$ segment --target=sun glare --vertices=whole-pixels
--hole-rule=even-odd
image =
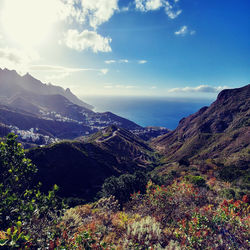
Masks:
[[[54,0],[5,0],[3,8],[1,12],[1,17],[2,25],[4,29],[6,36],[14,42],[19,44],[23,46],[30,47],[41,44],[46,41],[51,33],[53,25],[55,22],[57,17],[56,14],[56,10],[52,4]]]

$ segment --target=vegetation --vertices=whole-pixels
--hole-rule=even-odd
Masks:
[[[250,248],[249,235],[249,195],[244,195],[239,199],[235,199],[235,194],[231,191],[228,185],[214,178],[204,178],[200,176],[189,175],[185,177],[179,177],[172,169],[167,179],[161,178],[152,178],[159,182],[172,181],[165,185],[155,185],[146,173],[139,172],[108,178],[103,185],[102,190],[103,198],[95,202],[64,210],[61,203],[55,197],[57,186],[45,196],[39,189],[40,185],[34,186],[33,179],[37,169],[25,156],[22,147],[16,141],[16,135],[9,134],[5,141],[1,142],[0,153],[1,182],[0,187],[0,244],[6,248],[79,249],[212,249],[246,249]],[[233,194],[230,200],[222,198],[229,193]]]
[[[49,239],[48,230],[51,230],[56,224],[58,216],[58,212],[62,210],[62,203],[58,202],[55,193],[59,188],[55,185],[53,189],[46,195],[39,190],[41,183],[34,187],[33,178],[38,169],[24,156],[24,151],[21,146],[16,140],[16,136],[13,134],[9,134],[6,139],[6,141],[2,141],[0,145],[0,170],[1,174],[0,179],[0,231],[0,242],[1,246],[5,246],[10,248],[14,248],[24,246],[26,247],[31,246],[33,247],[37,245],[45,247]]]
[[[207,181],[207,187],[198,187],[188,182],[183,178],[179,178],[170,185],[166,186],[160,186],[155,184],[151,181],[148,182],[145,194],[138,192],[131,195],[131,199],[123,205],[122,211],[114,196],[103,198],[97,202],[80,206],[67,210],[61,221],[60,226],[61,234],[54,242],[54,247],[70,249],[181,249],[247,249],[250,247],[249,238],[249,202],[247,194],[240,200],[228,200],[220,198],[214,187],[214,181]]]
[[[114,196],[118,201],[121,205],[122,205],[130,199],[130,194],[140,191],[140,192],[145,193],[148,179],[148,175],[145,173],[137,171],[135,174],[125,174],[118,177],[114,177],[114,176],[111,177],[106,179],[102,187],[102,191],[101,194],[105,197]]]

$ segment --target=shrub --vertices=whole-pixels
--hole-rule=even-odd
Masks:
[[[230,189],[223,189],[220,193],[221,196],[228,199],[234,199],[235,197],[235,191],[233,189],[229,188]]]
[[[130,194],[131,194],[138,191],[145,192],[148,178],[146,174],[138,171],[133,174],[124,174],[118,177],[114,177],[114,176],[107,178],[102,186],[102,195],[105,197],[113,196],[118,200],[121,205],[121,206],[130,199]]]
[[[163,233],[160,224],[153,218],[149,216],[148,216],[144,218],[137,222],[137,221],[128,226],[126,237],[125,241],[123,245],[124,249],[147,249],[151,246],[151,249],[157,249],[162,248],[161,246],[161,242],[163,238]]]
[[[204,187],[206,184],[206,182],[204,178],[200,176],[188,175],[184,177],[186,178],[185,179],[196,186],[200,187]]]
[[[227,181],[232,181],[238,178],[241,174],[240,170],[237,167],[233,166],[226,166],[222,167],[219,171],[219,176],[222,180]]]
[[[197,212],[193,213],[190,219],[183,219],[179,221],[179,228],[175,232],[177,238],[182,244],[184,246],[189,249],[209,249],[213,248],[218,249],[249,249],[249,225],[248,227],[249,220],[247,217],[249,208],[247,204],[240,200],[235,201],[231,200],[224,200],[216,209],[209,205],[204,207]]]
[[[48,195],[41,193],[39,189],[41,185],[32,186],[33,179],[37,169],[30,160],[25,157],[24,151],[20,144],[16,140],[17,136],[11,133],[7,137],[5,140],[0,143],[0,170],[1,174],[0,179],[0,229],[6,231],[6,239],[1,244],[7,247],[23,247],[27,245],[45,247],[46,242],[48,242],[48,228],[52,229],[55,225],[55,222],[57,218],[57,213],[62,207],[54,195],[59,188],[55,185],[53,190],[49,191]]]
[[[120,207],[119,203],[118,202],[115,198],[114,196],[109,196],[111,197],[104,197],[97,201],[95,205],[92,207],[102,209],[104,211],[112,212],[116,212],[119,211]]]

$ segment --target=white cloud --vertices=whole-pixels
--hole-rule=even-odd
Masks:
[[[147,62],[147,60],[140,60],[139,59],[138,64],[146,64]]]
[[[178,9],[175,8],[175,4],[179,1],[176,2],[175,0],[173,4],[169,4],[171,3],[169,1],[165,1],[165,11],[168,16],[170,19],[174,19],[178,17],[182,12],[182,10]]]
[[[87,28],[81,32],[75,29],[70,29],[66,31],[65,39],[63,41],[59,41],[59,43],[65,43],[67,47],[81,51],[87,49],[92,49],[95,53],[100,52],[110,52],[111,48],[110,44],[112,39],[108,37],[103,37],[96,32],[97,28],[102,24],[110,20],[116,11],[119,11],[118,4],[118,0],[45,0],[51,2],[52,6],[47,9],[51,9],[57,10],[57,16],[59,16],[60,20],[67,20],[69,25],[80,26],[85,25],[85,27],[90,27],[94,29],[94,31],[91,31]]]
[[[100,25],[105,22],[106,22],[112,17],[115,12],[119,10],[118,5],[118,0],[73,0],[73,5],[75,9],[75,16],[76,20],[82,23],[87,21],[89,25],[95,29]]]
[[[71,68],[62,66],[54,65],[33,65],[29,67],[29,71],[37,71],[35,72],[41,71],[48,72],[49,74],[53,73],[53,74],[48,76],[48,79],[61,79],[66,77],[73,73],[88,71],[98,72],[105,75],[106,74],[108,73],[108,69],[104,69],[86,68]]]
[[[135,0],[135,6],[137,10],[144,12],[157,10],[164,7],[166,15],[171,19],[174,19],[178,17],[182,12],[183,11],[178,8],[177,3],[180,1],[176,0]]]
[[[117,60],[106,60],[105,63],[108,64],[121,63],[129,63],[129,60],[127,59],[121,59]]]
[[[107,37],[103,37],[100,35],[95,31],[93,31],[85,30],[80,33],[76,30],[71,29],[70,31],[69,29],[65,35],[64,41],[67,47],[80,51],[87,50],[85,49],[90,49],[94,52],[96,53],[100,51],[101,52],[110,52],[111,50],[110,44],[112,40],[111,38]]]
[[[2,68],[15,69],[20,72],[26,72],[27,70],[27,68],[30,63],[39,59],[39,55],[34,51],[27,51],[13,48],[9,48],[8,47],[4,48],[0,48],[0,67]]]
[[[141,11],[149,11],[156,10],[162,7],[163,5],[163,0],[135,0],[135,4],[136,8],[137,9]]]
[[[143,0],[135,0],[135,3],[136,9],[142,11],[146,11],[145,5],[144,4],[146,3],[142,3],[145,1]]]
[[[228,87],[224,86],[220,86],[216,87],[207,85],[199,85],[201,86],[193,87],[189,87],[177,88],[173,88],[167,91],[170,93],[191,93],[195,92],[212,93],[217,93],[226,88]]]
[[[121,59],[120,58],[119,63],[127,63],[130,62],[126,59]]]
[[[175,32],[175,35],[181,35],[182,36],[186,35],[188,31],[187,26],[182,26],[179,30]]]
[[[118,60],[106,60],[105,63],[107,64],[122,63],[129,63],[134,62],[127,59],[120,59]],[[145,60],[140,60],[136,61],[133,61],[139,64],[145,64],[149,61]]]
[[[111,64],[116,63],[116,60],[106,60],[105,63],[107,64]]]
[[[174,11],[168,8],[165,8],[166,13],[170,19],[174,19],[178,17],[182,12],[182,10],[180,10]]]
[[[184,36],[190,34],[188,35],[193,35],[197,32],[193,30],[190,31],[186,25],[185,25],[181,27],[180,28],[180,29],[175,32],[174,31],[175,35],[180,36]]]
[[[146,8],[149,10],[156,10],[160,8],[161,6],[162,8],[162,0],[148,0],[146,3]]]

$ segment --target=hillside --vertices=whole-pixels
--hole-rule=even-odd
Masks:
[[[23,150],[13,134],[9,134],[0,144],[0,166],[2,174],[0,180],[0,240],[0,244],[3,249],[59,249],[197,249],[249,249],[249,194],[242,192],[235,197],[230,192],[226,193],[229,182],[219,182],[214,178],[203,178],[199,176],[174,178],[171,183],[156,184],[149,179],[150,175],[139,171],[133,174],[119,175],[142,168],[138,166],[118,163],[119,152],[108,152],[109,145],[115,137],[121,146],[130,142],[137,148],[136,152],[153,152],[147,145],[127,131],[116,127],[111,127],[91,137],[91,141],[85,143],[74,141],[62,142],[49,146],[31,150],[25,155]],[[101,182],[111,174],[121,176],[108,178],[102,186],[101,199],[93,201],[93,197],[100,190]],[[66,209],[60,198],[71,197],[67,200],[71,205],[76,204],[80,205]],[[129,154],[131,162],[137,156],[132,149]],[[39,165],[38,169],[26,156],[34,157],[33,162]],[[44,187],[35,185],[38,180],[43,181]],[[97,146],[105,143],[105,151]],[[231,194],[230,200],[224,198],[226,194]],[[83,199],[93,202],[84,204]],[[58,187],[55,183],[60,185],[58,193]]]
[[[32,113],[26,112],[20,109],[15,108],[8,106],[0,105],[0,121],[9,132],[12,131],[18,135],[22,142],[28,142],[38,144],[46,144],[54,142],[59,139],[74,138],[86,133],[87,132],[91,133],[92,129],[88,127],[78,123],[71,121],[64,122],[60,120],[56,121],[48,119],[43,119],[37,116]]]
[[[74,141],[65,141],[48,146],[30,149],[26,154],[37,166],[39,170],[38,175],[39,180],[45,185],[44,187],[47,191],[55,182],[60,188],[59,194],[64,197],[72,197],[83,198],[88,200],[93,198],[100,189],[105,179],[113,175],[116,176],[127,173],[132,173],[137,170],[144,170],[151,166],[156,160],[156,154],[147,144],[127,130],[115,127],[110,127],[92,136],[90,140],[86,142]]]
[[[154,161],[154,151],[149,147],[147,143],[127,130],[120,128],[116,126],[112,126],[106,128],[90,137],[89,142],[93,143],[105,151],[109,152],[115,156],[119,162],[123,162],[132,161],[142,166],[148,164],[148,162]]]
[[[237,182],[241,187],[246,188],[249,184],[249,173],[250,151],[250,84],[244,87],[236,89],[224,90],[219,94],[217,100],[209,107],[204,107],[194,114],[182,119],[179,123],[178,127],[173,131],[154,140],[153,145],[155,148],[164,154],[164,161],[170,170],[171,166],[180,171],[195,169],[204,173],[213,173],[225,180]],[[162,167],[161,172],[166,171],[167,167]],[[174,164],[176,161],[178,164]]]

